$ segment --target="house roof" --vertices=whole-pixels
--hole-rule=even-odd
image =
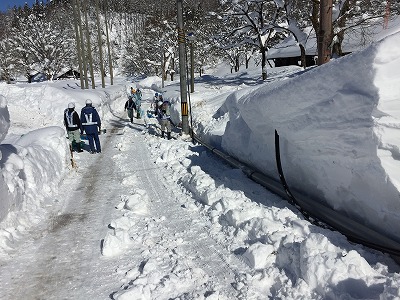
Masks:
[[[72,71],[75,72],[79,72],[74,68],[69,67],[65,67],[61,69],[60,72],[59,72],[54,76],[56,77],[61,76],[67,73]]]

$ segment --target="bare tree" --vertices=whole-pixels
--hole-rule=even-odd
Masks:
[[[46,10],[42,8],[40,4],[36,4],[40,7],[33,6],[33,9],[25,8],[23,12],[15,15],[11,29],[12,37],[10,41],[15,49],[14,55],[20,59],[21,63],[28,65],[32,68],[45,73],[48,79],[52,79],[64,66],[71,65],[73,54],[70,45],[73,41],[73,33],[70,27],[65,26],[67,15],[63,9],[57,10]]]
[[[230,31],[229,35],[234,39],[240,36],[240,38],[237,44],[246,43],[251,45],[258,50],[261,55],[261,70],[263,80],[267,79],[267,52],[277,37],[273,24],[276,24],[283,9],[283,6],[278,5],[274,0],[260,0],[256,1],[248,0],[240,0],[236,1],[227,1],[228,8],[225,11],[226,16],[238,18],[240,20],[237,27]]]

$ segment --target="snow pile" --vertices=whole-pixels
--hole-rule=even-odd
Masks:
[[[5,136],[7,135],[10,124],[10,118],[6,98],[0,94],[0,142],[4,140]],[[5,199],[2,201],[0,201],[0,222],[6,216],[9,210],[10,204],[10,197],[8,192],[7,184],[4,179],[4,175],[0,177],[0,199]],[[3,165],[5,160],[6,159],[2,157],[5,155],[4,150],[0,146],[0,164]]]
[[[10,118],[8,110],[6,98],[4,96],[0,95],[0,142],[3,141],[7,133],[10,125]],[[1,155],[0,157],[1,159]]]
[[[112,221],[108,227],[113,231],[108,232],[106,237],[105,237],[102,249],[102,254],[105,256],[114,256],[122,253],[131,246],[133,237],[140,238],[136,230],[136,223],[134,220],[137,218],[141,218],[148,215],[147,205],[149,200],[145,190],[139,189],[134,189],[130,195],[124,195],[121,199],[121,203],[117,204],[117,208],[126,211],[121,217]],[[132,176],[123,181],[123,185],[127,188],[131,187],[137,183],[136,176]]]
[[[69,157],[68,146],[64,130],[59,127],[49,127],[42,129],[38,129],[28,133],[17,140],[13,145],[5,144],[0,145],[0,150],[2,154],[2,160],[0,161],[1,171],[1,179],[0,184],[2,187],[0,194],[1,199],[0,204],[1,209],[0,214],[0,220],[3,220],[3,225],[11,230],[2,231],[0,238],[0,250],[7,249],[14,240],[17,234],[13,228],[18,227],[22,228],[37,223],[40,219],[32,218],[32,212],[45,213],[44,207],[46,198],[57,192],[59,182],[65,175],[69,161]],[[40,160],[40,164],[36,163]]]
[[[393,237],[398,239],[400,212],[399,189],[394,184],[398,179],[400,166],[397,159],[399,153],[399,140],[393,139],[397,135],[389,134],[392,139],[386,143],[387,138],[383,132],[395,130],[400,117],[395,100],[400,100],[400,34],[396,34],[378,44],[371,46],[362,52],[347,56],[320,67],[311,69],[301,75],[268,84],[238,99],[228,98],[229,120],[222,138],[222,147],[232,155],[255,166],[265,173],[279,180],[275,160],[274,135],[276,129],[281,137],[281,154],[283,169],[289,186],[299,190],[313,198],[323,200],[336,210],[341,210],[353,218]],[[385,152],[377,152],[378,148],[390,148],[392,157]],[[389,73],[391,79],[386,81]]]

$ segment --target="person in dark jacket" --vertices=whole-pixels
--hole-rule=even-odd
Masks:
[[[171,138],[171,126],[170,107],[170,102],[167,100],[162,101],[164,102],[159,101],[158,116],[159,121],[161,126],[161,130],[162,138],[164,138],[165,134],[165,130],[167,133],[167,137],[169,141]]]
[[[71,102],[71,103],[68,104],[68,108],[64,110],[64,125],[65,125],[70,143],[71,150],[75,149],[74,148],[74,144],[76,145],[77,151],[78,152],[84,152],[81,148],[81,142],[80,133],[82,130],[80,119],[78,114],[75,110],[75,104]]]
[[[126,101],[124,110],[127,110],[128,117],[130,118],[130,122],[133,123],[133,110],[136,110],[136,106],[135,102],[132,97],[133,96],[129,96],[127,101]]]
[[[81,116],[80,118],[82,127],[86,134],[88,138],[90,150],[90,153],[101,153],[101,147],[99,137],[99,132],[101,129],[101,121],[98,113],[92,105],[92,102],[89,98],[86,102],[86,106],[82,108],[81,112]],[[94,147],[94,143],[95,145],[97,147]]]

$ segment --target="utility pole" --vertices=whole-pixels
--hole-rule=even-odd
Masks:
[[[183,22],[183,7],[182,0],[177,0],[177,9],[178,33],[179,55],[180,84],[181,104],[182,126],[182,130],[184,134],[189,134],[188,110],[187,95],[187,81],[186,74],[185,45],[185,36]]]
[[[318,65],[321,65],[330,61],[331,52],[330,45],[332,41],[332,0],[320,0],[320,22],[319,27],[320,25],[318,36]]]

